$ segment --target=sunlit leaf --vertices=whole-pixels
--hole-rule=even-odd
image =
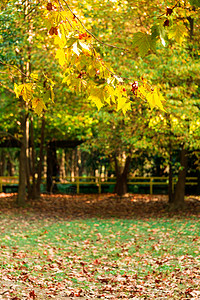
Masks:
[[[65,53],[63,49],[58,49],[56,52],[56,56],[55,56],[59,61],[59,63],[62,67],[65,63]]]
[[[146,98],[149,103],[150,107],[153,109],[155,107],[157,107],[162,110],[165,111],[163,105],[161,101],[164,101],[164,99],[160,92],[159,92],[157,88],[154,88],[154,90],[146,94]]]
[[[46,108],[45,104],[42,99],[36,98],[35,97],[32,101],[32,107],[35,112],[39,115],[43,112],[44,108],[45,110]]]
[[[188,34],[187,29],[185,25],[184,26],[183,22],[179,22],[178,24],[173,25],[169,32],[168,36],[170,39],[174,38],[177,43],[181,44],[183,41],[185,36],[186,37]]]
[[[75,42],[72,47],[72,51],[78,56],[80,55],[80,50],[78,49],[77,42]]]

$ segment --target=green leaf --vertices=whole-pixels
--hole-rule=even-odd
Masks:
[[[163,25],[161,24],[155,24],[157,25],[153,25],[151,29],[152,34],[152,38],[155,39],[160,38],[161,41],[164,47],[166,44],[165,40],[166,36],[166,32]]]
[[[133,48],[138,47],[139,51],[139,55],[140,53],[141,57],[143,57],[147,54],[149,50],[151,50],[155,52],[155,47],[156,41],[152,34],[150,35],[142,32],[138,32],[133,35],[132,46],[135,47]]]

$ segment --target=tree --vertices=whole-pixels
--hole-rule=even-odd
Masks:
[[[140,32],[136,32],[136,25],[131,32],[131,38],[127,39],[128,49],[104,43],[84,25],[87,21],[85,17],[79,13],[74,13],[75,9],[79,6],[79,2],[74,1],[74,5],[70,4],[65,0],[46,2],[37,4],[30,4],[27,0],[23,4],[15,2],[3,5],[3,11],[7,14],[10,9],[13,31],[17,22],[18,27],[23,29],[13,42],[12,52],[15,53],[15,65],[18,61],[17,72],[21,75],[17,77],[22,81],[15,84],[15,93],[21,100],[22,105],[26,109],[31,107],[39,116],[54,97],[53,92],[53,87],[54,83],[51,78],[50,66],[44,66],[50,71],[45,73],[40,71],[44,69],[42,65],[33,63],[36,73],[35,75],[30,68],[30,59],[34,62],[38,62],[38,58],[43,54],[50,55],[56,50],[56,57],[61,67],[58,72],[63,74],[63,78],[62,82],[68,86],[71,90],[77,94],[83,93],[89,100],[94,102],[99,109],[103,106],[108,104],[115,107],[117,111],[123,111],[124,114],[131,109],[133,96],[136,102],[138,97],[150,104],[151,108],[156,106],[163,110],[163,98],[158,87],[154,88],[144,79],[140,79],[139,86],[136,81],[131,80],[133,94],[125,93],[123,85],[126,78],[122,75],[115,72],[111,64],[104,59],[97,51],[98,47],[102,53],[101,43],[114,51],[121,51],[122,61],[125,52],[133,51],[133,48],[137,48],[142,57],[156,50],[156,45],[159,39],[164,44],[169,39],[177,41],[180,45],[188,34],[186,19],[191,24],[190,31],[193,25],[192,19],[196,16],[196,9],[194,5],[199,6],[199,1],[179,1],[174,5],[167,9],[163,15],[159,16],[160,12],[166,7],[161,6],[156,10],[156,2],[145,8],[145,14],[148,9],[156,13],[157,18],[150,18],[155,21],[151,25],[147,25],[146,30],[142,22],[146,22],[141,12],[137,11],[137,16],[140,21],[139,27],[144,30]],[[133,7],[126,3],[125,5],[119,4],[118,17],[119,24],[121,24],[126,11],[130,12],[128,22],[125,23],[125,33],[130,30],[131,14]],[[22,149],[21,153],[25,159],[20,162],[26,162],[27,137],[25,137],[27,131],[28,121],[28,115],[26,111],[22,119],[23,130]],[[6,51],[3,50],[3,60],[2,64],[7,67],[11,66],[15,68],[12,63],[5,62]],[[19,199],[24,199],[25,184],[23,185]],[[23,21],[18,19],[15,15],[22,11]],[[99,22],[89,17],[89,20],[94,26]],[[23,176],[28,166],[20,168]],[[86,4],[91,4],[96,5],[96,1],[91,1],[87,0]],[[106,35],[110,30],[109,25],[106,29]],[[83,3],[83,13],[85,13],[85,7]],[[28,177],[20,181],[26,182]],[[35,51],[39,46],[41,51]],[[21,40],[20,47],[16,46]],[[140,2],[136,2],[136,9]],[[36,17],[32,17],[33,10]],[[130,87],[130,78],[127,79]],[[32,42],[35,38],[36,45]],[[36,38],[34,32],[38,32]],[[122,42],[125,35],[123,34]],[[16,6],[16,10],[12,9]]]

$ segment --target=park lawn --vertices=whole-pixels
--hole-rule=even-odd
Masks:
[[[144,217],[140,218],[134,217],[128,219],[112,217],[108,218],[66,218],[60,215],[41,215],[27,209],[1,212],[0,217],[0,299],[70,299],[70,297],[86,299],[180,299],[200,299],[200,224],[198,216],[176,216]]]

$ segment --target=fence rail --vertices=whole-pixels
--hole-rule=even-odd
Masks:
[[[53,179],[53,184],[70,185],[75,185],[77,194],[81,193],[80,192],[80,186],[83,185],[94,185],[98,187],[98,193],[101,193],[103,184],[104,185],[115,185],[116,181],[116,177],[107,178],[99,176],[100,177],[91,176],[87,177],[66,177],[58,181],[58,179],[54,178]],[[128,180],[127,184],[130,185],[149,185],[149,190],[150,194],[153,194],[153,188],[154,186],[158,186],[169,185],[169,178],[167,177],[129,177]],[[14,186],[18,185],[19,181],[18,177],[14,176],[10,176],[2,177],[0,175],[0,192],[4,191],[3,190],[3,186]],[[198,181],[197,177],[187,177],[186,180],[186,185],[188,185],[193,186],[198,184],[197,179]],[[177,181],[177,177],[174,177],[172,182],[172,186],[173,192]],[[45,178],[43,178],[43,183],[45,182]]]

